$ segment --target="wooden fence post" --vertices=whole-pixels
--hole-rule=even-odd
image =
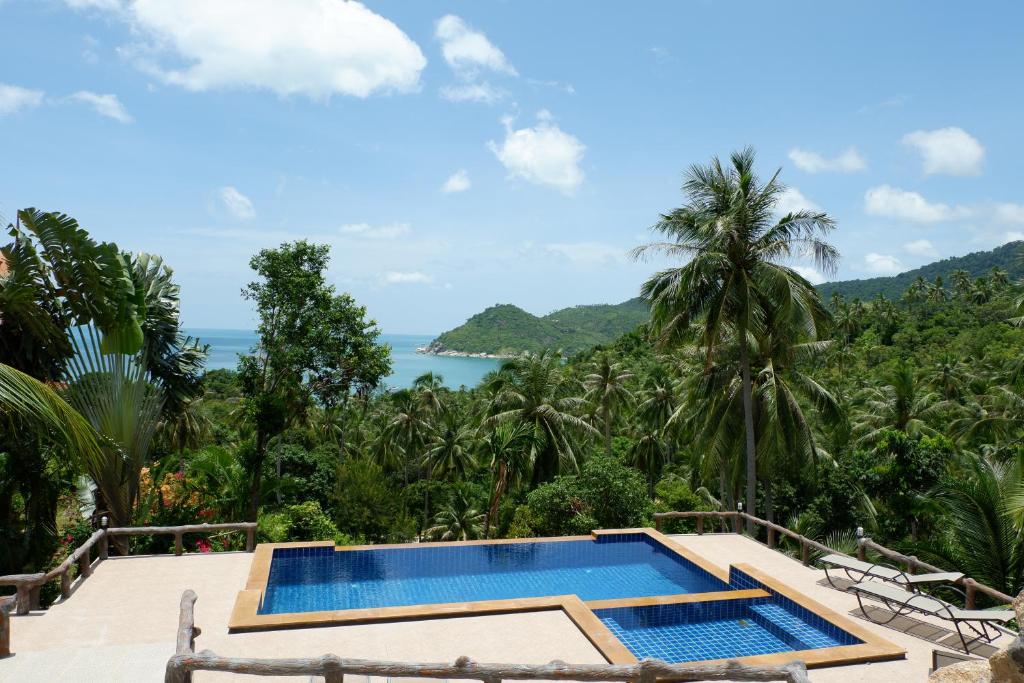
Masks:
[[[776,531],[772,528],[768,528],[767,533],[767,547],[770,549],[774,549],[776,546]]]
[[[737,513],[733,517],[733,533],[737,534],[741,533],[741,522],[740,517]]]
[[[976,608],[976,587],[975,589],[976,582],[970,578],[963,578],[963,584],[965,588],[965,610],[972,610]]]
[[[810,547],[805,536],[800,536],[802,563],[807,567],[810,563]]]
[[[911,575],[915,574],[917,569],[918,563],[918,558],[912,555],[907,558],[907,573]]]
[[[326,655],[323,657],[324,679],[325,683],[343,683],[344,677],[342,669],[342,662],[340,658],[335,655]]]
[[[10,655],[10,609],[14,606],[11,597],[0,598],[0,658],[5,657]]]
[[[253,552],[255,545],[255,537],[256,527],[250,527],[246,529],[246,552]]]
[[[107,560],[109,556],[109,544],[108,535],[105,531],[99,542],[99,560]]]
[[[86,548],[82,555],[79,557],[78,562],[79,574],[83,577],[87,577],[92,574],[91,559],[91,548]]]
[[[862,538],[858,539],[857,544],[857,558],[861,561],[866,561],[866,545],[868,540],[867,536]]]
[[[175,532],[174,536],[175,540],[175,547],[174,552],[176,556],[182,555],[183,551],[183,534],[180,532]]]
[[[698,536],[704,533],[704,516],[698,516],[696,523],[696,529]]]
[[[66,567],[60,575],[60,588],[61,598],[65,600],[70,597],[71,591],[71,586],[70,567]]]

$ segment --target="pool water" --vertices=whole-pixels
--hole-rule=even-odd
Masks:
[[[645,535],[632,534],[576,540],[468,545],[451,545],[336,551],[331,547],[275,548],[269,578],[259,613],[267,614],[388,607],[552,596],[574,594],[584,601],[720,591],[731,588],[726,583]]]
[[[720,659],[857,644],[861,642],[849,634],[791,605],[784,599],[773,597],[594,610],[595,614],[639,660],[648,657],[674,663]]]

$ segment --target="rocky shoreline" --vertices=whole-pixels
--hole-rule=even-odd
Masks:
[[[516,356],[513,354],[492,354],[484,352],[466,352],[446,349],[442,347],[432,344],[425,347],[418,347],[415,353],[426,355],[449,357],[479,358],[490,359],[508,359]]]

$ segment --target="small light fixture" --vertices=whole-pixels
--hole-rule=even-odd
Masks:
[[[104,530],[108,528],[109,520],[107,516],[103,515],[100,519],[100,527]]]
[[[864,537],[864,529],[862,526],[858,526],[855,531],[856,538],[860,539]]]
[[[743,502],[738,502],[737,505],[737,510],[740,512],[744,511],[743,510]]]

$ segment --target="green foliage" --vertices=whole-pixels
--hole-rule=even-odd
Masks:
[[[282,542],[332,540],[338,545],[352,545],[358,543],[352,537],[339,531],[332,520],[322,509],[318,501],[309,501],[302,503],[288,505],[278,511],[261,515],[258,521],[258,535],[261,542],[278,543]]]
[[[593,456],[582,467],[579,475],[560,476],[528,493],[527,500],[529,515],[524,519],[518,515],[512,526],[528,525],[532,532],[544,536],[589,533],[592,529],[609,528],[625,528],[643,526],[649,522],[652,506],[647,494],[647,486],[641,474],[615,460],[602,456]]]
[[[646,306],[638,299],[632,299],[617,305],[592,305],[571,307],[538,317],[510,304],[495,305],[473,316],[462,325],[442,334],[430,344],[435,351],[449,350],[467,353],[483,353],[509,355],[526,351],[538,353],[548,348],[559,348],[569,355],[597,345],[609,343],[645,322],[648,314]]]
[[[893,276],[823,283],[817,287],[822,297],[826,300],[834,294],[838,294],[849,300],[858,299],[865,301],[873,299],[880,294],[891,300],[898,300],[917,278],[921,278],[932,283],[937,276],[948,282],[957,270],[965,271],[972,277],[984,276],[996,267],[1007,272],[1010,280],[1024,279],[1024,266],[1017,256],[1024,242],[1017,241],[1008,243],[989,251],[975,252],[959,257],[952,257]]]

